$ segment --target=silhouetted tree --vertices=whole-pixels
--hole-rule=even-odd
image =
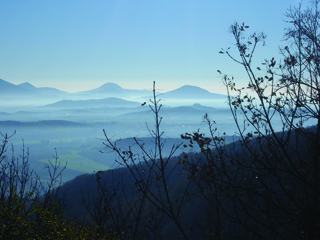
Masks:
[[[286,15],[291,26],[285,30],[286,46],[279,49],[283,59],[277,62],[275,58],[264,61],[260,67],[253,63],[254,52],[259,43],[264,44],[266,35],[255,33],[245,39],[245,33],[249,27],[244,24],[234,23],[230,28],[240,57],[236,57],[227,49],[220,51],[244,67],[248,77],[248,85],[244,88],[238,88],[233,77],[223,76],[229,97],[229,104],[241,141],[225,145],[223,136],[218,135],[212,121],[205,115],[205,119],[210,127],[212,136],[206,137],[197,133],[187,134],[182,137],[197,142],[202,150],[202,157],[195,163],[189,165],[189,171],[200,192],[213,212],[215,219],[212,232],[214,239],[230,238],[245,239],[318,239],[320,232],[320,175],[319,171],[320,157],[320,71],[319,67],[320,55],[319,23],[320,19],[319,1],[314,1],[311,6],[304,11],[301,6],[289,9]]]
[[[0,239],[99,239],[97,229],[86,226],[80,222],[65,216],[65,210],[67,206],[65,195],[60,193],[61,182],[61,175],[66,166],[60,166],[57,153],[55,151],[54,161],[50,161],[47,166],[49,178],[48,182],[41,182],[40,177],[31,168],[29,162],[29,151],[22,145],[21,152],[17,158],[12,144],[10,155],[9,140],[13,135],[1,134],[2,138],[2,142],[0,146]],[[108,235],[103,238],[108,238]]]
[[[180,189],[181,195],[174,194],[171,188],[174,184],[171,179],[180,173],[181,165],[181,161],[173,161],[173,155],[181,145],[180,143],[172,146],[169,156],[165,158],[162,153],[164,147],[165,141],[162,137],[163,133],[160,127],[162,119],[159,114],[161,107],[160,101],[156,96],[154,82],[153,89],[153,97],[150,101],[150,108],[155,118],[155,123],[154,130],[148,128],[149,132],[153,139],[154,145],[154,149],[145,149],[144,143],[133,137],[135,144],[139,147],[140,152],[134,153],[129,145],[127,149],[117,148],[117,141],[113,142],[104,129],[105,137],[105,146],[111,150],[116,152],[119,158],[117,161],[122,166],[128,169],[135,183],[131,187],[133,196],[124,196],[125,201],[127,201],[127,211],[134,215],[134,228],[145,229],[149,233],[142,236],[146,239],[161,239],[165,237],[172,237],[188,239],[191,229],[186,218],[182,216],[183,207],[190,195],[188,191],[192,180],[182,175],[179,177],[184,179],[185,184],[181,185],[182,189]],[[164,225],[166,221],[170,221],[176,226],[177,230],[169,236],[164,236],[163,232],[160,228]],[[135,207],[131,206],[128,199],[134,203]],[[107,202],[104,207],[110,207]],[[123,194],[125,190],[119,191]],[[103,192],[103,188],[101,188],[101,193]],[[118,209],[119,211],[119,206],[117,202]]]

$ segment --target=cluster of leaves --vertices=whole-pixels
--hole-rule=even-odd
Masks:
[[[0,210],[1,208],[0,217],[1,221],[0,230],[1,239],[99,239],[97,232],[97,229],[86,226],[78,222],[73,221],[65,217],[63,213],[59,209],[59,206],[53,203],[51,206],[44,207],[42,202],[36,203],[37,202],[29,203],[22,203],[19,199],[19,195],[15,193],[11,196],[10,203],[2,201],[0,203]],[[56,210],[60,211],[60,213],[56,215]],[[106,238],[100,238],[101,240]]]

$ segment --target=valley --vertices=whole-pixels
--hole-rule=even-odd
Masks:
[[[71,94],[54,89],[44,88],[37,88],[28,83],[14,85],[0,79],[0,90],[3,95],[0,101],[0,132],[4,134],[13,135],[9,140],[15,150],[15,155],[20,154],[23,144],[29,151],[29,161],[32,167],[44,181],[48,178],[45,166],[53,159],[56,148],[61,166],[67,165],[63,175],[63,182],[68,181],[79,175],[118,167],[115,155],[112,151],[104,149],[103,142],[104,138],[103,129],[115,140],[122,139],[119,143],[124,150],[130,146],[137,150],[132,141],[133,136],[145,143],[147,148],[151,148],[153,143],[148,129],[154,129],[154,117],[149,105],[149,99],[153,93],[148,90],[134,90],[124,89],[113,83],[107,83],[97,89]],[[164,149],[164,155],[169,154],[172,145],[183,142],[179,135],[186,133],[191,133],[198,130],[209,135],[207,127],[202,121],[206,113],[219,124],[220,133],[229,132],[231,136],[235,130],[230,127],[233,121],[226,103],[226,96],[211,93],[203,89],[192,86],[185,86],[167,93],[159,93],[158,95],[163,105],[160,113],[163,120],[161,126],[166,142]],[[177,156],[186,150],[182,147],[176,152]],[[187,151],[200,151],[195,148]]]

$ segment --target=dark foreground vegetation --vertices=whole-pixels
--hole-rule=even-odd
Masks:
[[[275,59],[265,60],[260,67],[253,60],[253,54],[257,46],[265,41],[265,35],[256,33],[246,38],[245,33],[249,27],[244,24],[233,24],[231,28],[239,55],[238,59],[227,49],[220,52],[243,66],[248,75],[249,82],[245,88],[237,87],[232,76],[222,75],[227,88],[230,109],[237,127],[240,140],[226,144],[225,133],[219,134],[214,122],[205,114],[204,119],[210,130],[210,136],[197,132],[181,134],[181,138],[188,142],[172,145],[171,152],[164,157],[162,152],[165,144],[161,130],[161,102],[157,99],[155,90],[149,106],[154,116],[154,126],[148,126],[154,145],[152,149],[146,148],[143,142],[133,137],[134,145],[141,150],[134,153],[132,146],[122,147],[105,132],[104,151],[114,151],[117,155],[116,160],[120,166],[116,169],[79,176],[61,186],[60,178],[63,167],[59,166],[58,155],[48,168],[50,180],[44,184],[29,167],[27,150],[23,149],[20,157],[16,158],[13,149],[10,157],[8,146],[9,136],[4,135],[1,149],[0,200],[0,236],[5,239],[276,239],[319,239],[320,233],[320,85],[320,53],[318,1],[313,1],[311,8],[304,10],[300,7],[290,9],[286,15],[291,26],[285,33],[285,39],[288,45],[280,49],[283,59],[277,63]],[[282,120],[282,131],[276,131],[273,124],[276,117]],[[187,150],[197,144],[201,151],[197,154]],[[185,153],[173,156],[180,146],[186,149]]]

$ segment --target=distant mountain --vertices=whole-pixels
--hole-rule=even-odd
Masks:
[[[82,124],[74,122],[61,120],[42,120],[44,121],[30,122],[12,121],[0,121],[0,126],[3,127],[77,127],[86,126],[86,124]]]
[[[2,107],[2,111],[12,112],[13,111],[25,110],[25,106],[35,106],[57,103],[49,107],[78,108],[107,107],[134,107],[139,105],[137,103],[130,105],[118,102],[121,100],[114,101],[116,100],[114,99],[105,100],[102,99],[113,98],[129,100],[133,100],[140,102],[144,102],[152,96],[152,91],[144,89],[143,90],[131,89],[125,89],[115,83],[106,83],[99,87],[91,90],[74,93],[65,92],[54,88],[44,87],[38,88],[27,82],[16,85],[0,79],[0,104]],[[167,105],[174,105],[179,106],[192,104],[196,102],[207,105],[206,101],[209,100],[226,99],[226,95],[212,93],[204,89],[194,86],[186,85],[179,88],[159,95],[159,98],[166,100],[172,99],[175,101],[167,101]],[[71,100],[75,101],[86,100],[89,102],[72,102]],[[96,101],[92,101],[94,99],[103,100],[102,102]],[[12,109],[14,105],[15,110]]]
[[[35,105],[52,103],[62,99],[68,99],[68,95],[69,93],[61,91],[57,89],[53,88],[37,88],[31,84],[27,82],[20,84],[16,85],[8,82],[4,80],[0,79],[0,104],[3,109],[6,108],[7,112],[13,106],[20,106],[22,110],[27,105]]]
[[[0,116],[8,116],[12,115],[12,113],[2,112],[0,112]]]
[[[151,95],[151,91],[147,90],[145,90],[125,89],[114,83],[107,83],[95,89],[74,93],[75,96],[85,96],[96,99],[103,98],[112,97],[128,99],[129,98],[148,97]]]
[[[165,106],[161,108],[159,115],[167,122],[175,121],[176,122],[181,122],[182,125],[185,122],[192,122],[199,123],[203,117],[206,113],[213,116],[217,119],[221,116],[226,116],[225,114],[231,113],[229,109],[217,109],[210,107],[204,106],[199,104],[195,104],[191,106],[165,107]],[[150,109],[146,108],[144,111],[138,112],[134,112],[118,115],[118,119],[125,119],[135,121],[139,120],[146,121],[153,121],[154,117],[152,113],[150,113]]]
[[[192,105],[193,108],[198,110],[206,112],[210,112],[217,109],[215,109],[215,108],[207,106],[202,105],[198,103],[196,103]]]
[[[112,108],[127,107],[129,108],[141,106],[141,104],[137,102],[129,101],[118,98],[107,98],[103,99],[99,99],[81,100],[74,100],[76,101],[70,100],[63,100],[55,103],[42,106],[42,108],[49,108],[76,109],[91,108],[112,107]]]
[[[34,94],[35,93],[33,90],[29,89],[19,86],[15,85],[4,80],[0,79],[0,93],[3,98],[3,96],[13,98],[17,97],[20,98],[24,96],[29,96]]]
[[[114,83],[107,83],[105,84],[104,84],[98,88],[96,89],[90,90],[93,92],[99,92],[108,91],[112,91],[112,90],[120,92],[125,90],[124,89],[118,85]]]
[[[38,88],[27,82],[24,83],[16,85],[19,86],[25,89],[31,90],[41,94],[57,94],[55,95],[62,94],[68,94],[67,92],[59,90],[55,88],[46,87],[42,87]]]
[[[26,82],[16,85],[29,90],[36,91],[37,89],[37,88],[31,84],[27,82]]]
[[[120,86],[114,83],[107,83],[95,89],[79,92],[76,94],[100,94],[117,95],[121,94],[124,90],[124,89],[120,87]]]
[[[212,93],[206,90],[196,86],[186,85],[185,85],[181,87],[172,91],[167,92],[161,95],[162,100],[163,99],[178,99],[176,98],[183,99],[222,99],[226,98],[226,95],[220,94]]]

